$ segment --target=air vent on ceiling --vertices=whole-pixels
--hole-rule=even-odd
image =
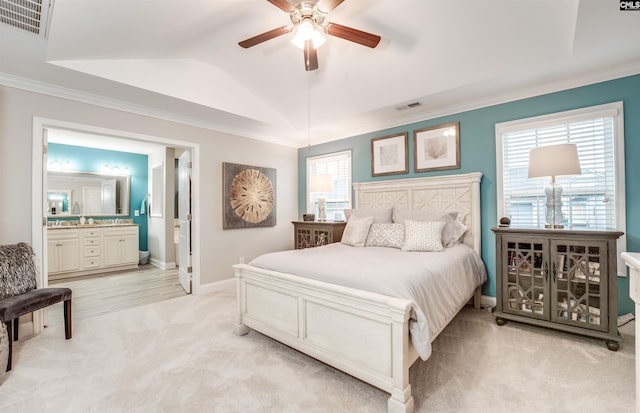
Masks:
[[[47,36],[47,31],[50,13],[54,0],[0,0],[0,22],[37,35],[43,38]]]
[[[413,102],[411,103],[397,107],[396,106],[396,110],[400,110],[398,111],[415,108],[421,106],[421,103],[419,102]]]

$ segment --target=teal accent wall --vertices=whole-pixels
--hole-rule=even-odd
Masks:
[[[640,219],[635,211],[640,211],[640,120],[640,74],[627,77],[483,108],[418,122],[305,148],[298,150],[299,214],[305,213],[306,205],[306,157],[347,150],[352,150],[352,182],[361,182],[476,172],[482,172],[481,195],[482,257],[486,265],[489,279],[483,290],[483,294],[495,297],[495,238],[491,228],[497,225],[496,148],[495,124],[503,122],[620,101],[624,102],[624,120],[626,195],[626,231],[628,251],[640,251]],[[461,169],[418,173],[413,172],[413,130],[455,121],[460,121]],[[371,138],[409,131],[409,174],[375,177],[371,177]],[[634,304],[629,295],[629,278],[618,277],[618,314],[634,312]]]
[[[133,222],[139,225],[139,250],[148,251],[148,234],[147,215],[134,216],[134,211],[139,210],[143,199],[148,192],[148,155],[67,145],[53,143],[49,143],[47,156],[49,161],[57,160],[71,162],[66,169],[77,171],[102,173],[105,164],[116,164],[123,167],[128,167],[130,171],[130,192],[129,219],[133,219]],[[99,217],[101,219],[110,217]]]

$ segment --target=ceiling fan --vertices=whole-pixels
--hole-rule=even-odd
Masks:
[[[249,48],[274,38],[292,32],[297,26],[298,32],[292,42],[304,50],[305,71],[318,70],[317,49],[325,40],[317,29],[321,29],[324,33],[366,46],[374,49],[381,40],[380,36],[362,31],[357,29],[330,22],[324,22],[328,14],[345,0],[300,1],[294,6],[286,0],[266,0],[290,15],[292,25],[279,27],[239,42],[240,47]]]

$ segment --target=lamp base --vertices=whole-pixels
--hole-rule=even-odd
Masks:
[[[318,221],[322,222],[326,221],[326,199],[322,197],[318,199]]]
[[[546,201],[545,222],[546,220],[545,228],[558,229],[564,228],[563,223],[564,219],[564,215],[562,211],[562,194],[563,190],[561,186],[555,182],[555,177],[552,177],[551,183],[545,189],[546,197]]]

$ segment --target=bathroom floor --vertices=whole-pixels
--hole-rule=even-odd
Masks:
[[[72,312],[74,320],[79,320],[165,300],[186,295],[178,279],[178,269],[163,270],[150,264],[140,266],[135,270],[122,271],[63,280],[50,281],[49,286],[71,288],[73,292]],[[47,326],[63,325],[63,307],[61,302],[48,308]]]

